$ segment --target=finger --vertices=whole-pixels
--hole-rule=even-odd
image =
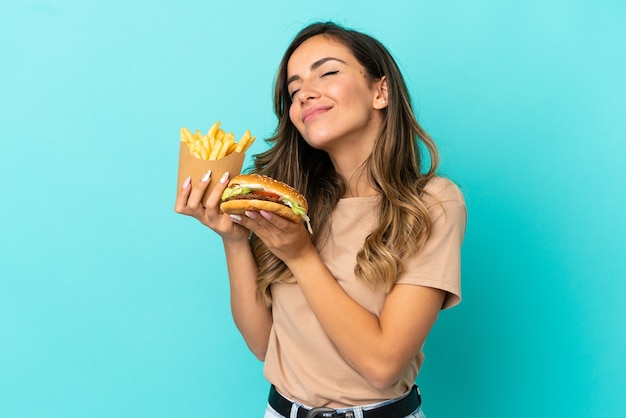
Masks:
[[[206,174],[196,184],[192,189],[187,202],[187,206],[192,209],[196,209],[201,207],[201,201],[210,181],[211,174],[211,170],[208,170]]]
[[[207,200],[207,207],[218,207],[221,201],[221,197],[228,184],[230,175],[229,172],[225,172],[221,177],[218,183],[213,190]]]
[[[191,177],[187,177],[183,183],[178,193],[175,201],[175,205],[174,209],[176,213],[181,213],[179,214],[185,213],[185,209],[187,208],[187,203],[191,190],[190,183],[191,185]]]
[[[281,227],[277,225],[259,213],[265,211],[245,211],[241,218],[242,218],[238,223],[255,232],[256,234],[267,238],[283,231]],[[275,220],[281,221],[280,216],[273,215],[267,211],[265,216],[269,216]]]
[[[270,212],[263,210],[262,209],[259,213],[263,218],[271,222],[273,221],[274,215]]]
[[[258,221],[261,217],[258,214],[258,212],[250,211],[246,211],[242,214],[229,214],[229,217],[232,222],[242,226],[250,230],[255,233],[260,231],[260,227]]]
[[[234,214],[229,214],[228,216],[231,221],[232,222],[245,228],[253,232],[254,232],[250,225],[254,222],[250,219],[250,218],[244,215]]]
[[[297,223],[290,220],[274,213],[265,210],[261,210],[259,213],[260,217],[265,221],[271,224],[275,227],[282,230],[293,227],[293,225]]]

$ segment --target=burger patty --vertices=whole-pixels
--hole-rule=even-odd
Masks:
[[[281,199],[263,195],[259,195],[252,192],[253,193],[242,194],[233,196],[226,199],[225,201],[236,200],[259,200],[268,201],[280,204],[284,204],[284,203]]]

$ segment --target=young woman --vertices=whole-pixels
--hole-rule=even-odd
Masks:
[[[230,280],[233,318],[251,351],[264,363],[264,374],[272,385],[265,417],[424,417],[415,381],[424,357],[421,349],[440,311],[460,302],[460,250],[466,223],[466,210],[462,194],[452,182],[435,174],[439,158],[434,143],[416,121],[405,83],[395,62],[384,46],[370,36],[329,23],[317,23],[304,28],[291,43],[282,59],[276,79],[274,106],[279,123],[268,150],[255,156],[254,171],[291,184],[307,198],[314,234],[309,234],[304,226],[263,211],[229,216],[219,211],[220,197],[229,180],[228,172],[222,176],[204,208],[199,201],[210,180],[210,173],[192,184],[187,180],[174,210],[194,217],[220,235],[223,241]]]

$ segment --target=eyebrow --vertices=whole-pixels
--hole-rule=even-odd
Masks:
[[[329,61],[337,61],[346,64],[346,62],[338,58],[330,57],[326,57],[314,62],[310,67],[310,70],[313,71],[315,70],[325,63]],[[287,79],[287,85],[288,85],[292,82],[300,79],[300,75],[293,75]]]

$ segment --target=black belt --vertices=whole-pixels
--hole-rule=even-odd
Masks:
[[[413,386],[409,394],[402,398],[389,404],[368,410],[363,410],[363,418],[403,418],[414,412],[421,404],[421,399],[417,386]],[[334,409],[322,407],[310,409],[300,406],[297,412],[297,418],[354,418],[354,411],[340,412]],[[271,407],[280,414],[285,417],[290,417],[291,408],[293,403],[281,395],[272,385],[269,396],[268,401]]]

